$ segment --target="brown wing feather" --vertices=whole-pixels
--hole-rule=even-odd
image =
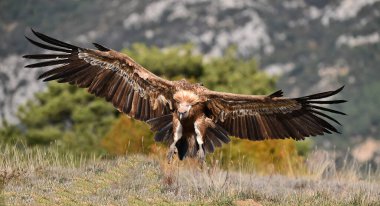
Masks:
[[[42,42],[35,41],[27,37],[30,42],[35,45],[48,50],[57,51],[53,54],[39,54],[25,55],[23,58],[43,60],[48,60],[28,65],[25,67],[30,68],[52,66],[56,66],[40,75],[39,78],[48,81],[56,80],[61,83],[65,82],[82,87],[88,88],[89,92],[105,99],[113,104],[118,110],[127,114],[135,118],[143,121],[170,113],[172,98],[171,90],[172,92],[173,82],[161,78],[148,71],[126,55],[106,48],[97,44],[94,45],[100,50],[95,50],[82,48],[57,40],[38,32],[31,30]]]
[[[323,112],[328,112],[345,115],[344,113],[316,105],[321,104],[336,104],[345,102],[345,100],[330,100],[324,101],[320,99],[332,96],[340,92],[344,88],[342,87],[336,90],[297,98],[283,98],[281,90],[267,96],[242,95],[204,90],[204,96],[208,97],[207,108],[211,111],[214,121],[225,129],[229,135],[252,140],[277,139],[292,138],[298,140],[311,136],[321,135],[325,133],[340,132],[326,120],[328,119],[340,125],[338,121]]]

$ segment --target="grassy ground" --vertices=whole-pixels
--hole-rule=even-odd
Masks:
[[[241,172],[223,170],[216,166],[209,166],[202,169],[190,161],[168,165],[158,157],[151,157],[139,155],[129,155],[111,160],[102,160],[98,158],[85,158],[67,154],[63,154],[53,149],[31,149],[21,150],[7,146],[1,148],[3,152],[0,156],[1,197],[0,205],[380,205],[380,180],[375,176],[362,180],[358,178],[353,178],[353,173],[336,173],[332,175],[306,175],[299,177],[290,177],[273,174],[269,175],[248,174]]]

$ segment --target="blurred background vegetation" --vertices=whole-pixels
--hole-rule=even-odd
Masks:
[[[0,131],[0,142],[8,143],[22,142],[30,146],[57,147],[64,151],[68,151],[83,155],[91,155],[96,154],[111,157],[117,155],[124,155],[128,153],[149,153],[153,151],[152,147],[161,146],[154,143],[153,134],[145,123],[134,120],[119,112],[103,99],[91,95],[85,90],[70,85],[51,82],[45,91],[36,94],[34,98],[19,108],[18,117],[21,123],[17,126],[6,124]],[[162,50],[156,47],[148,47],[142,44],[135,44],[129,49],[124,49],[123,52],[129,55],[151,71],[166,78],[173,79],[185,78],[195,82],[201,82],[210,89],[248,94],[267,94],[275,90],[276,78],[267,76],[264,72],[260,72],[254,59],[243,60],[238,58],[234,47],[227,49],[224,56],[217,58],[206,59],[200,54],[196,54],[192,45],[188,44],[169,48]],[[298,151],[294,141],[281,140],[277,141],[256,142],[233,140],[231,144],[224,147],[213,155],[217,157],[222,155],[222,165],[237,167],[236,163],[243,164],[250,164],[252,168],[259,168],[263,171],[288,171],[289,161],[298,161],[300,157],[306,151]]]

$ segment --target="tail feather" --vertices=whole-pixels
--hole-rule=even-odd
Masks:
[[[178,156],[180,160],[182,160],[186,157],[195,157],[199,148],[199,145],[197,144],[194,136],[182,136],[184,137],[180,138],[176,144],[176,145],[178,152]]]
[[[182,138],[181,139],[180,138],[176,144],[176,145],[178,152],[178,157],[181,161],[182,160],[186,157],[186,154],[188,150],[189,146],[187,141],[185,140],[187,139]]]

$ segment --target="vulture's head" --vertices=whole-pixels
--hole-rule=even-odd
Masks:
[[[193,114],[193,108],[197,106],[196,105],[202,102],[205,102],[199,96],[194,93],[190,91],[182,90],[183,91],[179,91],[174,94],[173,98],[175,101],[175,105],[176,111],[180,120],[187,118]]]

